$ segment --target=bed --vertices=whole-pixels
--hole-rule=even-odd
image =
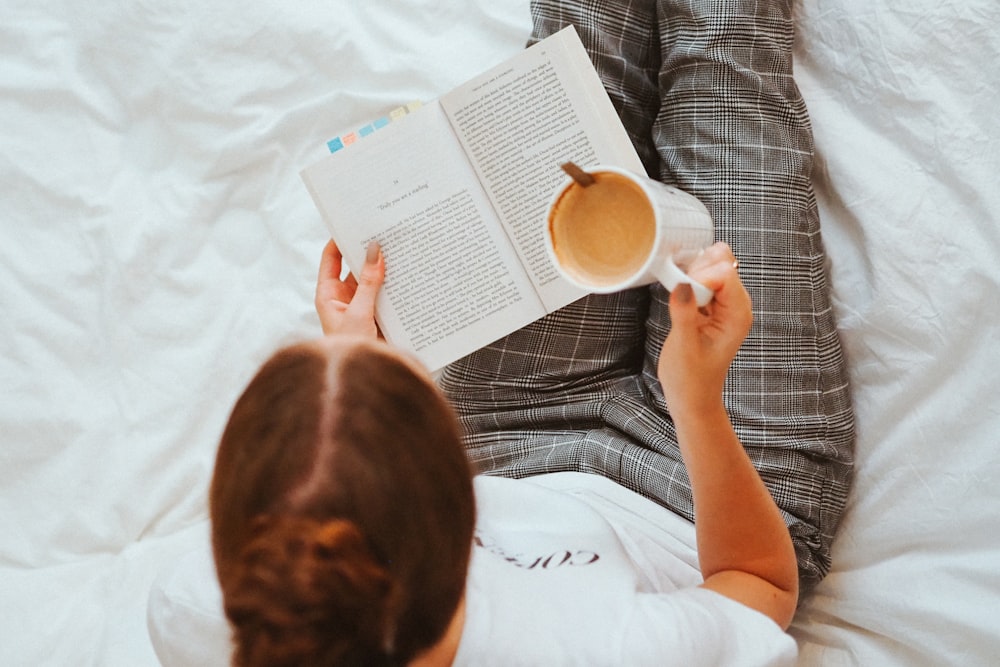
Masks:
[[[431,99],[524,46],[530,26],[527,0],[382,3],[73,3],[6,3],[0,34],[0,179],[4,182],[0,247],[0,369],[4,398],[0,405],[0,665],[157,665],[145,617],[151,586],[166,566],[207,544],[206,496],[216,442],[233,401],[258,365],[278,345],[319,333],[311,305],[316,265],[327,234],[297,173],[323,155],[328,140],[405,103]],[[995,663],[1000,652],[1000,412],[997,400],[1000,209],[1000,79],[992,67],[1000,56],[1000,5],[993,0],[958,3],[804,0],[798,4],[797,78],[812,115],[819,165],[816,178],[839,327],[848,360],[857,416],[856,476],[826,579],[803,599],[792,629],[804,665],[971,665]]]

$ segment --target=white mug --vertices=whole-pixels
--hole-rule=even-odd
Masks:
[[[681,269],[713,242],[713,221],[705,206],[695,197],[679,189],[618,167],[599,165],[583,170],[594,180],[585,186],[571,178],[557,191],[549,207],[546,222],[546,245],[549,256],[559,273],[571,283],[593,293],[609,293],[658,281],[670,290],[683,283],[691,284],[698,306],[707,305],[714,296],[712,290],[692,279]]]

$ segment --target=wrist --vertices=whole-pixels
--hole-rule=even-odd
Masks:
[[[715,423],[722,420],[728,423],[729,417],[721,393],[716,395],[696,396],[685,396],[677,400],[668,402],[668,408],[675,425],[679,428],[696,425],[700,423]]]
[[[697,418],[701,415],[726,412],[723,397],[723,391],[724,381],[706,381],[702,378],[671,382],[664,382],[662,375],[660,381],[664,391],[664,398],[670,413],[674,420],[680,419]]]

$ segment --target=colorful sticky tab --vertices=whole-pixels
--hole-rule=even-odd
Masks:
[[[377,130],[382,128],[394,121],[422,107],[422,102],[416,101],[396,108],[389,112],[388,116],[383,116],[360,128],[354,132],[349,133],[333,139],[327,142],[328,149],[332,153],[336,152],[357,141],[372,134]]]

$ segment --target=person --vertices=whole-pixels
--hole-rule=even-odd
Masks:
[[[326,337],[280,350],[263,365],[236,403],[220,442],[210,494],[213,552],[227,616],[234,629],[236,665],[648,664],[771,664],[794,659],[794,643],[783,633],[796,607],[798,585],[795,553],[782,516],[740,443],[721,400],[727,370],[751,325],[751,304],[728,245],[714,244],[691,268],[692,277],[716,291],[712,304],[699,310],[688,284],[675,289],[669,303],[673,326],[662,347],[658,371],[694,492],[700,584],[681,587],[643,585],[635,576],[642,555],[621,546],[622,524],[566,493],[527,481],[472,477],[454,411],[426,371],[404,353],[379,340],[373,301],[384,277],[384,261],[375,245],[357,281],[340,279],[340,252],[332,241],[324,249],[315,301]],[[648,513],[659,506],[634,494],[616,500]]]
[[[228,616],[234,625],[241,665],[338,655],[342,664],[510,664],[727,664],[771,664],[795,654],[785,634],[798,594],[823,578],[851,478],[853,421],[844,361],[835,328],[811,174],[814,153],[808,115],[792,76],[793,17],[791,0],[532,0],[535,40],[573,23],[583,40],[649,174],[698,196],[711,212],[720,241],[690,273],[718,291],[706,315],[693,308],[683,287],[671,293],[656,285],[582,299],[454,363],[432,384],[399,352],[370,341],[379,334],[370,314],[384,265],[376,250],[355,281],[339,281],[340,255],[333,245],[324,252],[316,303],[327,339],[284,351],[264,368],[269,373],[296,359],[312,374],[286,378],[281,389],[257,377],[240,403],[283,407],[281,420],[244,428],[278,439],[254,483],[233,465],[247,458],[242,434],[222,440],[212,493],[214,550]],[[477,475],[461,496],[415,498],[458,441]],[[424,409],[437,413],[436,424],[458,419],[454,434],[423,440],[405,424]],[[388,368],[428,404],[363,389]],[[684,571],[684,529],[673,518],[695,522],[698,572]],[[350,415],[357,409],[384,435],[367,441]],[[220,491],[241,486],[263,494],[245,506]],[[343,608],[331,574],[364,598]],[[403,401],[394,419],[369,404]],[[285,433],[288,419],[304,409],[300,431]],[[469,473],[457,466],[447,486]],[[337,479],[322,477],[326,468],[339,468]],[[224,510],[243,513],[225,524]],[[473,524],[464,512],[479,507]],[[307,443],[290,449],[289,437]]]

